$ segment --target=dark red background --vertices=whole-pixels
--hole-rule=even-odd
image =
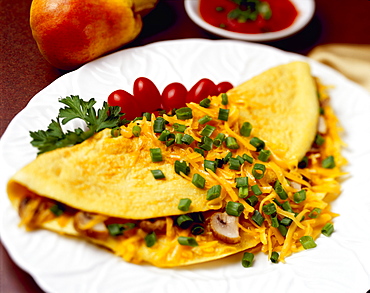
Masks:
[[[31,0],[0,0],[0,23],[1,27],[0,48],[0,135],[2,135],[11,119],[22,109],[35,94],[66,72],[54,68],[46,62],[40,54],[32,37],[29,25],[29,11]],[[370,23],[369,19],[370,1],[366,0],[317,0],[315,15],[307,27],[294,36],[265,44],[288,51],[305,55],[316,46],[323,44],[339,43],[362,44],[370,44]],[[187,16],[184,9],[183,0],[160,0],[158,6],[145,18],[143,31],[135,41],[121,49],[143,45],[163,40],[193,38],[220,39],[198,27]],[[0,292],[9,293],[42,292],[30,276],[13,263],[5,249],[0,244]]]

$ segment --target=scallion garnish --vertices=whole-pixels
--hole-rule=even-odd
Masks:
[[[313,218],[313,219],[318,217],[321,212],[321,209],[319,208],[314,208],[308,215],[308,217]]]
[[[242,187],[248,187],[248,177],[237,177],[236,179],[235,177],[236,186],[237,188]]]
[[[259,154],[258,159],[264,162],[267,162],[268,161],[271,154],[271,151],[269,150],[263,150],[265,149],[261,150]]]
[[[157,240],[156,233],[154,231],[146,235],[144,239],[147,247],[153,247]]]
[[[333,232],[334,232],[334,228],[333,224],[329,223],[326,223],[328,224],[325,224],[321,231],[322,234],[328,237],[330,237]]]
[[[257,179],[260,179],[264,177],[265,172],[266,168],[265,165],[257,163],[256,163],[253,168],[252,171],[253,176]]]
[[[188,211],[192,202],[191,199],[187,198],[183,198],[181,199],[180,200],[178,205],[178,209],[185,212]]]
[[[319,134],[317,134],[315,138],[315,144],[318,146],[320,146],[324,144],[325,142],[325,138]]]
[[[241,165],[244,164],[245,161],[239,154],[236,158],[238,159]]]
[[[188,145],[190,145],[194,140],[194,138],[190,135],[186,134],[185,133],[181,139],[182,142]]]
[[[265,142],[260,139],[256,137],[254,137],[250,140],[250,144],[255,147],[258,152],[262,150],[265,146]]]
[[[190,215],[194,222],[199,223],[204,223],[205,221],[205,219],[202,212],[194,212],[196,213],[191,213]]]
[[[229,162],[230,158],[232,158],[232,153],[231,152],[227,152],[229,153],[223,158],[225,159],[223,159],[225,163]]]
[[[120,127],[115,127],[111,129],[111,136],[113,137],[117,137],[121,135],[121,131]]]
[[[292,219],[288,218],[289,217],[284,217],[280,222],[281,225],[288,226],[292,223]]]
[[[241,166],[240,161],[236,158],[234,158],[230,157],[229,160],[229,167],[231,170],[235,170],[239,171]]]
[[[168,137],[171,133],[170,131],[165,129],[166,130],[163,130],[158,138],[158,140],[162,141],[166,141]]]
[[[276,193],[277,193],[280,198],[284,200],[288,198],[288,196],[286,192],[283,188],[280,182],[280,181],[277,180],[274,185],[274,189]]]
[[[181,215],[177,217],[176,222],[176,223],[180,228],[185,229],[189,228],[193,222],[193,220],[190,216],[186,215]]]
[[[244,155],[242,156],[244,160],[251,164],[253,163],[253,157],[250,156],[246,154],[242,154]]]
[[[264,218],[261,213],[257,210],[255,210],[252,216],[252,220],[259,226],[261,226],[264,220]]]
[[[151,170],[151,172],[154,178],[157,179],[161,179],[165,178],[165,177],[164,173],[160,170]]]
[[[229,137],[231,136],[227,137],[226,136],[225,144],[226,142],[226,147],[230,149],[238,149],[240,148],[239,144],[238,144],[236,139],[233,137]]]
[[[244,122],[240,130],[240,134],[245,137],[249,137],[251,133],[252,129],[252,127],[251,123],[247,122]]]
[[[277,217],[275,216],[276,217],[271,217],[271,226],[277,228],[279,227],[279,222]]]
[[[211,101],[209,98],[207,98],[203,99],[202,101],[200,101],[199,105],[205,108],[209,108]]]
[[[213,172],[216,172],[217,166],[217,162],[215,161],[208,160],[204,160],[204,168],[205,170],[209,169]]]
[[[250,206],[254,207],[258,202],[258,198],[254,195],[250,196],[250,197],[246,199],[246,201]]]
[[[216,128],[216,127],[210,125],[206,125],[203,129],[200,134],[202,136],[206,136],[210,137]]]
[[[221,96],[221,101],[222,105],[227,105],[228,103],[228,97],[226,93],[222,93]]]
[[[113,224],[108,224],[107,227],[108,231],[111,236],[116,236],[123,235],[125,230],[126,231],[132,229],[136,226],[135,225],[134,223],[126,223],[122,224],[116,223],[111,223]]]
[[[336,165],[334,159],[334,157],[333,156],[329,156],[325,158],[322,162],[322,167],[327,169],[331,169],[335,167]]]
[[[293,198],[294,202],[298,204],[299,203],[303,202],[306,198],[306,190],[302,189],[301,190],[295,193],[294,192]]]
[[[135,137],[139,137],[141,132],[141,127],[137,125],[135,125],[134,127],[133,125],[132,132],[132,133]]]
[[[171,138],[169,139],[165,142],[166,147],[167,146],[168,147],[174,144],[175,143],[175,139],[173,138]]]
[[[182,144],[182,139],[184,135],[183,133],[176,133],[175,136],[175,143],[178,144]]]
[[[213,141],[213,144],[217,147],[218,147],[222,144],[225,139],[225,134],[221,133],[218,133],[216,137]]]
[[[287,235],[288,229],[287,227],[283,225],[280,225],[277,227],[282,236],[285,237]]]
[[[64,207],[58,204],[54,204],[54,205],[49,208],[49,209],[54,215],[58,217],[62,215],[64,212]]]
[[[199,125],[200,124],[204,124],[212,120],[212,117],[208,116],[210,115],[206,115],[202,117],[198,120]]]
[[[312,236],[302,236],[299,241],[302,245],[304,249],[308,249],[315,248],[317,246]]]
[[[278,263],[279,261],[279,253],[275,251],[273,251],[271,255],[270,259],[272,263]]]
[[[198,146],[203,149],[207,151],[210,151],[212,149],[213,145],[213,140],[207,136],[203,136],[201,139],[201,143]]]
[[[181,124],[177,123],[175,123],[172,125],[175,131],[180,132],[184,132],[186,129],[187,128],[186,125]]]
[[[193,175],[192,182],[196,187],[200,188],[204,188],[206,181],[200,174],[196,173]]]
[[[153,131],[156,133],[162,133],[163,130],[165,130],[165,123],[166,123],[165,119],[161,117],[157,117],[154,121],[153,126]]]
[[[151,121],[151,116],[152,114],[148,112],[144,112],[146,113],[143,113],[143,119],[145,117],[147,121]]]
[[[219,109],[218,118],[219,120],[228,121],[229,111],[229,109],[225,109],[221,108]]]
[[[243,255],[242,262],[242,266],[245,268],[251,267],[253,265],[254,255],[254,254],[249,252],[245,252]]]
[[[180,173],[182,173],[186,175],[188,175],[190,171],[190,168],[186,162],[187,161],[182,161],[176,160],[174,164],[174,168],[176,173],[180,175]]]
[[[205,151],[203,149],[199,148],[194,148],[194,152],[196,152],[200,154],[204,157],[205,155]]]
[[[175,111],[177,119],[182,120],[191,119],[193,117],[192,113],[192,109],[187,107],[183,107],[179,109],[178,109]]]
[[[249,194],[249,190],[248,186],[242,186],[244,187],[240,187],[238,191],[238,196],[241,198],[246,198]]]
[[[191,229],[191,233],[194,235],[200,235],[204,233],[205,231],[204,227],[200,225],[194,225]]]
[[[150,155],[153,163],[154,162],[159,162],[163,160],[162,157],[161,149],[159,148],[151,148],[150,151]]]
[[[284,210],[292,213],[293,211],[289,202],[287,201],[286,200],[283,204],[282,202],[282,206],[281,206],[283,209]]]
[[[272,203],[268,203],[270,204],[267,204],[262,207],[262,211],[267,215],[271,215],[275,213],[276,213],[276,208],[274,204]]]
[[[251,189],[254,194],[257,195],[257,196],[262,194],[262,192],[257,184],[252,186],[251,185]]]
[[[211,187],[207,192],[207,194],[206,199],[208,200],[212,200],[219,197],[221,193],[221,185],[215,185]]]
[[[242,203],[229,201],[226,205],[225,210],[228,215],[239,217],[244,210],[244,205]]]
[[[198,246],[198,244],[196,240],[194,239],[196,238],[191,237],[179,236],[178,239],[178,243],[181,245],[189,246],[193,247]]]

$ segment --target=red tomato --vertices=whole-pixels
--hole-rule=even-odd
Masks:
[[[142,113],[139,106],[132,95],[129,93],[123,90],[117,90],[113,92],[108,96],[108,104],[111,106],[120,106],[121,108],[121,113],[127,113],[121,118],[125,118],[129,120],[132,120],[137,117],[141,116]]]
[[[190,89],[186,98],[186,102],[188,103],[193,102],[198,103],[202,100],[210,96],[218,95],[217,91],[216,86],[212,81],[206,78],[204,78],[200,80]]]
[[[168,111],[175,108],[178,109],[186,106],[185,103],[188,92],[186,88],[183,84],[176,82],[170,84],[166,86],[162,93],[162,103],[165,110]]]
[[[225,93],[229,90],[233,88],[233,85],[229,82],[222,82],[218,84],[217,85],[216,87],[218,94]]]
[[[161,97],[159,91],[154,83],[149,79],[144,77],[140,77],[135,80],[133,87],[133,95],[141,109],[141,112],[152,112],[161,108]]]

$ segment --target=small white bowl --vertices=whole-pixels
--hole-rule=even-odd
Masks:
[[[237,33],[213,26],[208,23],[204,21],[200,14],[199,9],[199,0],[185,0],[185,9],[188,15],[192,20],[196,24],[206,30],[212,33],[226,38],[242,40],[253,41],[267,41],[280,39],[286,37],[295,33],[302,29],[311,19],[314,13],[315,9],[315,4],[314,0],[290,0],[295,6],[298,12],[298,15],[292,25],[285,29],[275,32],[271,32],[256,34]]]

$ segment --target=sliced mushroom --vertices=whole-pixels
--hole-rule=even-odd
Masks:
[[[303,188],[302,187],[300,183],[294,181],[290,181],[290,183],[291,187],[299,191]]]
[[[325,134],[327,131],[327,125],[325,119],[322,115],[319,116],[318,125],[318,132],[322,134]]]
[[[82,235],[93,238],[101,240],[104,240],[108,238],[109,234],[109,232],[106,226],[103,221],[100,221],[95,224],[91,227],[90,227],[89,223],[92,221],[96,221],[98,216],[100,215],[96,215],[89,213],[80,211],[75,214],[74,219],[74,228]]]
[[[149,233],[154,231],[158,233],[162,233],[165,232],[166,228],[166,220],[162,218],[157,218],[159,219],[149,220],[144,220],[140,222],[139,227],[146,232]]]
[[[238,217],[231,216],[226,213],[217,212],[212,215],[210,219],[210,227],[213,234],[216,238],[220,240],[230,244],[234,244],[240,242],[241,238],[239,234],[239,229],[238,225],[239,219]]]

